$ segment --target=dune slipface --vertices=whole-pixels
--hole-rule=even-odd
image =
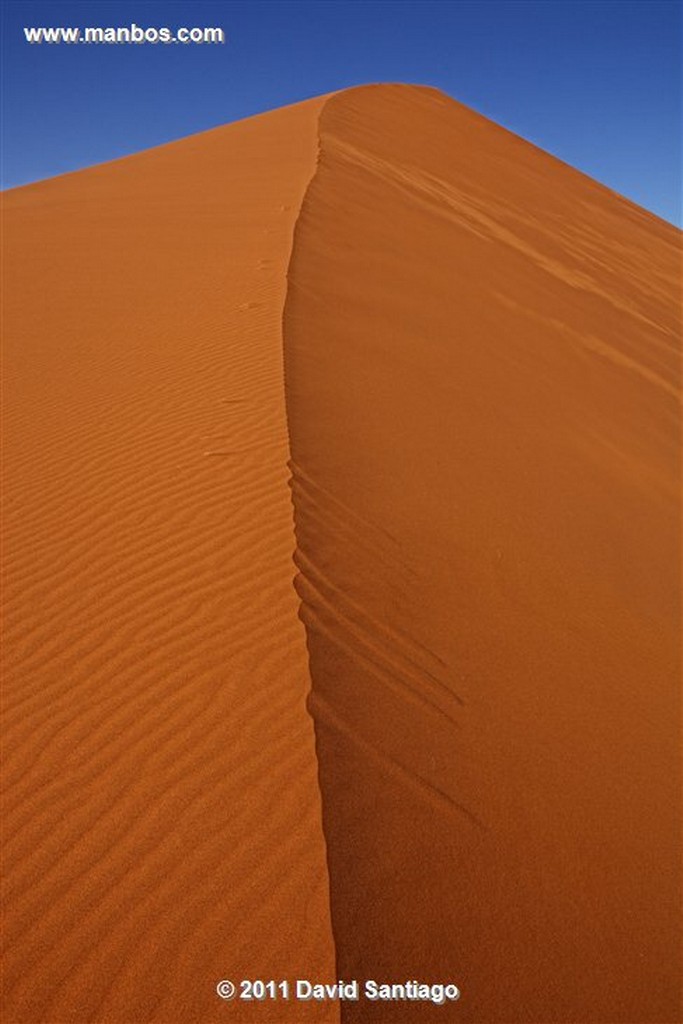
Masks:
[[[344,976],[458,983],[463,998],[449,1007],[381,1002],[343,1004],[342,1020],[513,1022],[669,1023],[681,1019],[677,977],[679,761],[677,752],[679,587],[677,346],[680,335],[677,230],[433,90],[386,86],[349,91],[331,98],[320,115],[320,161],[297,222],[285,314],[285,375],[292,456],[299,592],[307,631],[338,965]]]
[[[304,632],[292,583],[294,542],[282,369],[281,319],[293,225],[305,187],[315,168],[318,100],[207,133],[121,161],[14,191],[5,197],[5,453],[4,872],[4,1021],[32,1024],[166,1022],[337,1019],[334,1004],[224,1004],[215,993],[219,979],[315,976],[332,981],[334,962],[312,725],[304,703],[309,684]]]

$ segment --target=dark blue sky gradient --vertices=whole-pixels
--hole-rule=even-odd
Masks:
[[[675,0],[370,0],[252,0],[248,2],[149,0],[142,2],[41,2],[10,0],[3,5],[3,186],[9,187],[100,162],[269,109],[351,85],[382,81],[403,81],[433,85],[672,222],[681,224],[681,5]],[[128,26],[132,21],[143,27],[222,26],[228,39],[224,46],[109,46],[27,45],[22,26]]]

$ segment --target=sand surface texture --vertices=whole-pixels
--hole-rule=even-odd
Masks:
[[[277,111],[106,165],[13,191],[5,197],[4,489],[4,1013],[8,1024],[169,1024],[423,1021],[489,1024],[670,1024],[682,1020],[677,988],[679,591],[677,343],[680,337],[679,232],[433,89],[371,85]],[[463,998],[446,1008],[427,1003],[223,1003],[213,990],[219,978],[332,978],[456,983]]]
[[[224,1005],[214,989],[221,978],[333,975],[334,961],[312,721],[304,704],[310,686],[304,632],[292,583],[294,539],[282,366],[282,313],[293,226],[305,187],[315,169],[318,101],[235,124],[124,160],[11,192],[6,198],[5,487],[5,797],[5,1019],[9,1023],[273,1021],[338,1018],[335,1006]]]
[[[285,317],[285,374],[293,466],[299,592],[308,633],[335,940],[341,974],[395,980],[457,981],[464,995],[455,1008],[347,1003],[343,1021],[450,1019],[472,1022],[673,1022],[681,1019],[677,996],[678,660],[677,380],[679,232],[434,90],[378,86],[331,97],[320,117],[320,162],[297,223]]]

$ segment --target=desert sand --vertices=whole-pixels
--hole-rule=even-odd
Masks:
[[[680,232],[434,89],[387,85],[350,89],[5,195],[4,502],[5,1020],[19,1024],[251,1021],[464,1021],[482,1024],[674,1024],[682,1019],[678,984],[680,595],[679,466]],[[215,982],[243,977],[455,982],[463,994],[459,1002],[223,1003]]]
[[[292,582],[294,538],[282,363],[281,321],[294,219],[315,166],[318,101],[236,124],[123,160],[14,191],[6,196],[5,528],[5,1020],[35,1023],[163,1021],[284,1020],[279,1005],[225,1006],[214,989],[222,978],[320,975],[331,980],[335,970],[313,730],[304,702],[310,688],[304,631]],[[337,1019],[333,1006],[297,1007],[294,1019]]]

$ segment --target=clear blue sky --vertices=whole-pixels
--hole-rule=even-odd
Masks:
[[[681,223],[681,6],[678,0],[254,0],[250,2],[163,0],[77,2],[6,0],[3,6],[3,185],[9,187],[97,163],[272,108],[354,84],[383,81],[402,81],[433,85],[672,222]],[[126,26],[133,22],[143,27],[221,26],[228,37],[224,46],[120,46],[30,45],[24,40],[23,26]]]

